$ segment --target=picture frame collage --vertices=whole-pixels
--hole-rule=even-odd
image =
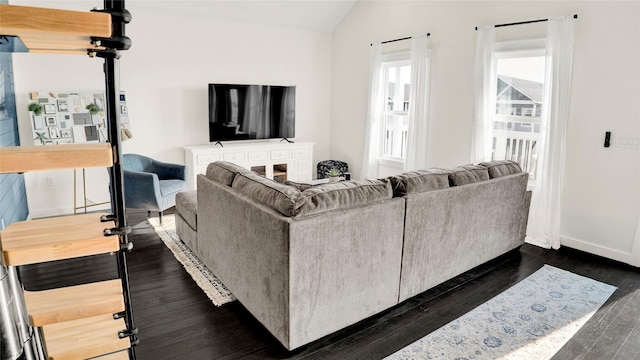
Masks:
[[[87,143],[106,142],[108,138],[108,129],[104,105],[106,104],[104,92],[98,91],[31,91],[29,95],[29,104],[36,103],[42,105],[42,113],[37,116],[34,112],[30,112],[32,132],[34,145],[55,145],[77,143]],[[126,101],[126,96],[124,92],[120,92],[119,103],[120,119],[122,130],[131,133]],[[97,113],[91,114],[87,108],[88,104],[95,104],[99,109]]]

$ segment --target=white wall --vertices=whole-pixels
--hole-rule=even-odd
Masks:
[[[329,141],[332,41],[330,32],[216,20],[198,14],[199,1],[175,1],[175,6],[193,8],[188,16],[155,12],[152,3],[129,1],[126,6],[133,16],[133,20],[126,28],[126,33],[133,41],[131,49],[123,53],[120,63],[121,89],[126,91],[133,138],[123,144],[123,152],[144,154],[168,162],[184,163],[183,146],[208,143],[208,121],[207,84],[217,82],[286,85],[296,85],[296,141],[316,141],[315,160],[327,158],[329,154]],[[80,56],[14,54],[15,87],[22,144],[33,144],[30,134],[29,115],[26,109],[28,91],[41,89],[78,90],[104,89],[103,60]],[[32,216],[53,215],[70,212],[72,205],[72,171],[32,173],[27,177],[29,206]],[[12,4],[87,10],[94,6],[101,8],[103,2],[51,1],[11,1]],[[95,189],[96,197],[109,197],[102,181]],[[54,177],[56,186],[47,186],[46,177]]]
[[[367,90],[370,43],[430,32],[432,45],[430,132],[428,143],[428,161],[431,167],[452,167],[469,162],[473,101],[472,84],[476,26],[545,18],[556,15],[579,14],[576,24],[571,110],[568,129],[565,189],[563,201],[562,244],[640,265],[640,233],[636,242],[636,253],[632,253],[640,209],[640,154],[637,148],[603,148],[604,131],[612,131],[614,136],[640,137],[640,110],[636,105],[640,97],[640,24],[640,2],[521,1],[517,2],[477,1],[472,2],[390,1],[359,1],[333,33],[333,72],[331,144],[331,157],[347,161],[356,178],[359,174],[362,152]],[[502,28],[498,31],[498,38],[505,39],[544,35],[544,26],[539,24]]]

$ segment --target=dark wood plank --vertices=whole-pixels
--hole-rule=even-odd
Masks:
[[[291,352],[287,351],[240,303],[235,302],[219,307],[214,306],[177,261],[146,221],[147,211],[128,210],[128,220],[134,226],[130,239],[134,244],[134,250],[127,256],[129,268],[135,320],[139,329],[140,343],[136,348],[137,358],[142,360],[199,359],[381,359],[455,319],[495,296],[547,264],[619,287],[609,300],[556,355],[553,359],[640,359],[640,272],[636,268],[567,248],[556,251],[525,245],[517,251],[475,269],[372,317]],[[26,288],[34,290],[96,281],[116,277],[114,256],[104,255],[22,267],[21,274]]]

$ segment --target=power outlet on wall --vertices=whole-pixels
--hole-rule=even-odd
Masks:
[[[617,136],[614,141],[615,147],[626,148],[640,148],[640,138],[635,137]]]
[[[55,186],[55,178],[52,176],[47,176],[46,178],[47,186],[51,187]]]

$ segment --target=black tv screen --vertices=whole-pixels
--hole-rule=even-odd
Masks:
[[[295,86],[247,85],[221,84],[209,84],[209,142],[228,140],[266,139],[279,138],[293,138],[295,134]]]

